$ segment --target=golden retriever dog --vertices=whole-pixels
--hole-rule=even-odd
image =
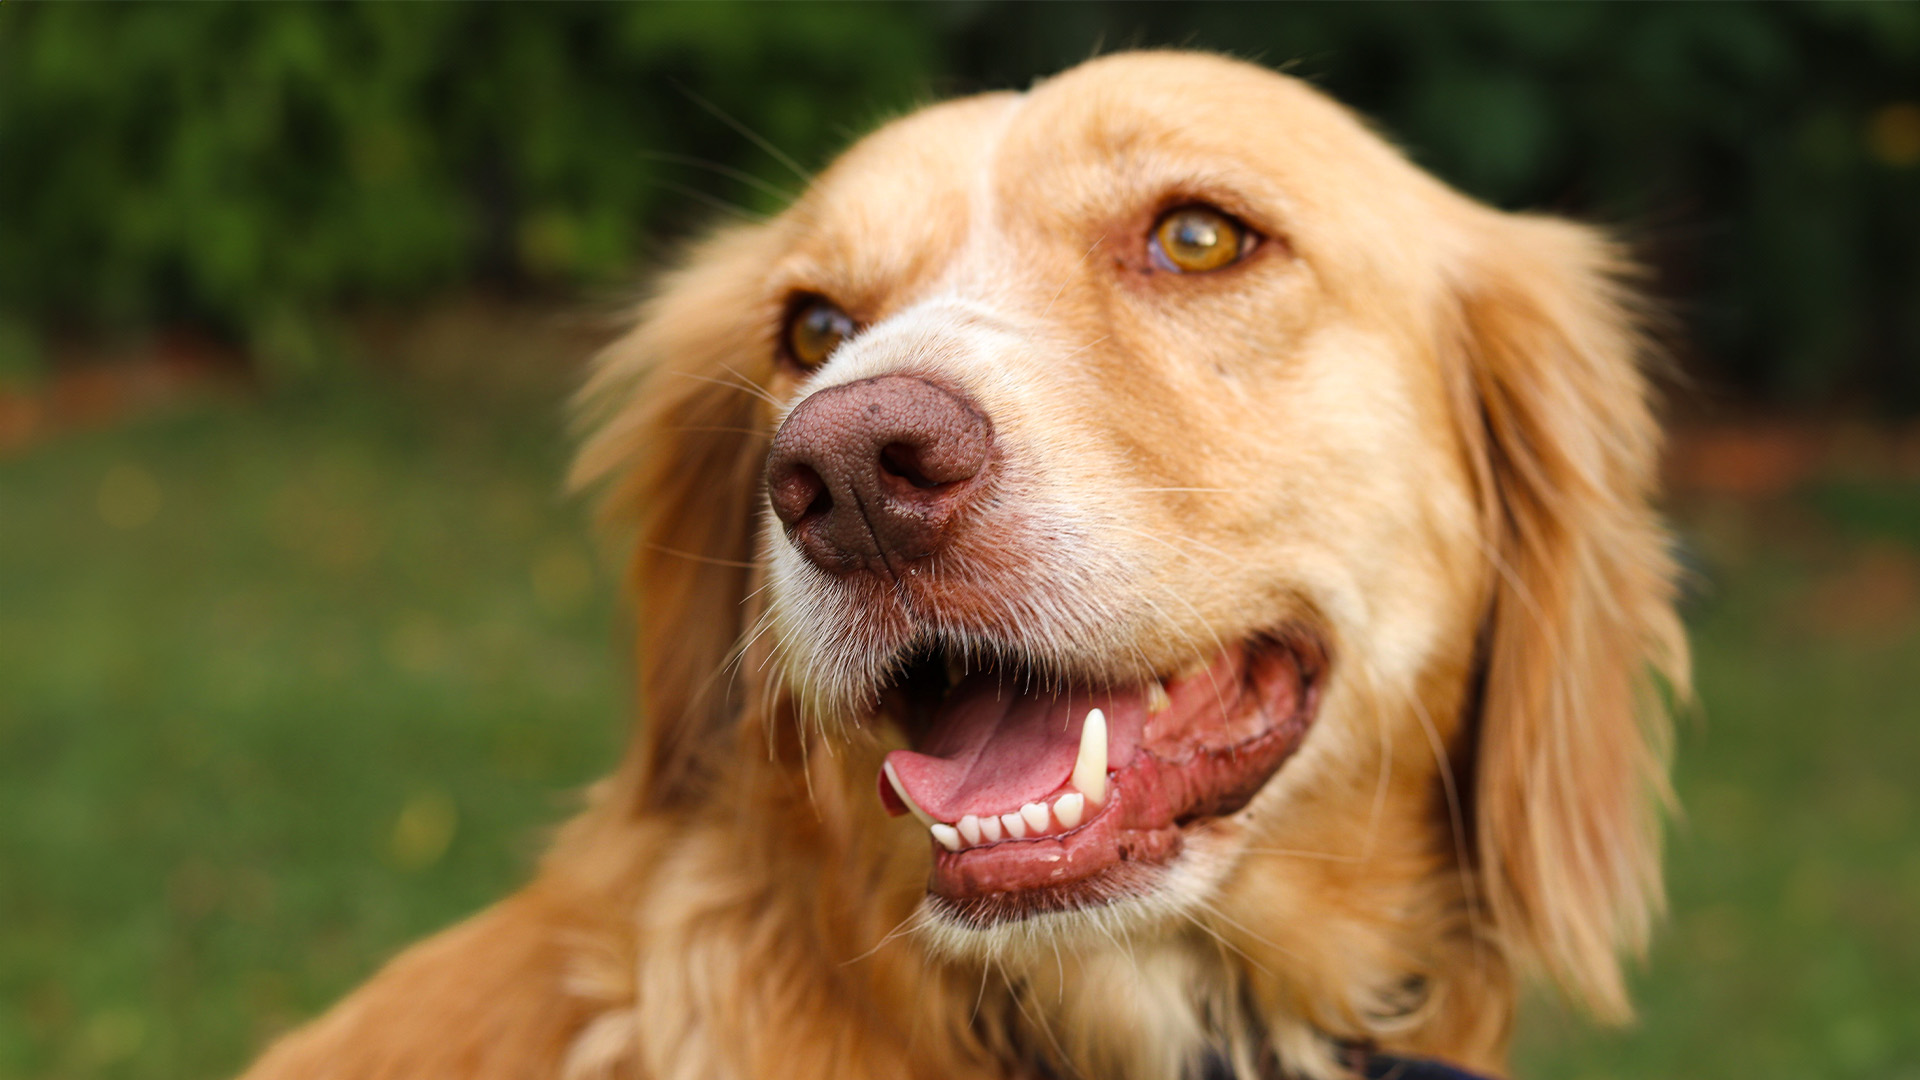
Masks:
[[[1643,948],[1658,910],[1669,700],[1685,693],[1686,661],[1668,539],[1651,505],[1658,447],[1629,263],[1590,227],[1485,208],[1425,175],[1351,114],[1302,82],[1216,55],[1149,51],[1102,57],[1021,92],[988,94],[924,108],[859,141],[777,218],[716,234],[665,277],[586,388],[590,431],[576,471],[631,528],[641,724],[628,755],[516,896],[405,953],[341,1005],[272,1048],[250,1077],[1025,1078],[1334,1077],[1436,1069],[1502,1073],[1521,981],[1538,975],[1604,1019],[1628,1013],[1620,962]]]

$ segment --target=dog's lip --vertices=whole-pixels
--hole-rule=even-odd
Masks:
[[[1166,865],[1178,856],[1190,831],[1244,806],[1298,747],[1316,712],[1326,655],[1317,638],[1301,633],[1260,636],[1225,650],[1204,670],[1186,680],[1190,689],[1202,687],[1219,702],[1211,710],[1167,708],[1147,717],[1145,699],[1157,683],[1105,695],[1125,725],[1125,709],[1140,709],[1139,728],[1125,759],[1111,762],[1107,798],[1075,827],[1022,838],[1009,837],[952,850],[936,841],[928,892],[952,911],[971,922],[992,922],[1042,911],[1071,909],[1110,901],[1151,887],[1149,869]]]

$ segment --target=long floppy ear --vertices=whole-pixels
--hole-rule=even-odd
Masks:
[[[768,265],[765,229],[749,227],[723,233],[695,248],[681,270],[665,276],[655,296],[642,306],[636,327],[604,352],[580,397],[590,433],[571,471],[575,489],[606,483],[604,515],[634,530],[630,578],[638,626],[636,638],[640,725],[617,783],[639,807],[660,807],[682,802],[699,787],[717,738],[739,714],[740,687],[723,671],[744,629],[766,439],[767,403],[762,400],[772,364],[766,301],[756,288]]]
[[[1668,781],[1670,722],[1656,676],[1680,699],[1687,693],[1688,659],[1683,630],[1674,608],[1676,567],[1653,506],[1660,440],[1644,366],[1648,357],[1621,253],[1591,229],[1556,220],[1489,214],[1483,245],[1459,283],[1466,365],[1458,396],[1480,487],[1485,536],[1496,564],[1484,641],[1473,793],[1476,846],[1485,900],[1499,935],[1522,965],[1545,973],[1603,1020],[1631,1015],[1619,958],[1622,951],[1641,956],[1664,901],[1660,861],[1662,814],[1672,801]]]

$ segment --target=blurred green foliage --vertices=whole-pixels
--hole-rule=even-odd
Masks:
[[[924,35],[902,10],[877,8],[852,21],[843,12],[797,5],[214,5],[173,7],[10,4],[0,11],[0,325],[133,327],[188,320],[244,337],[265,363],[294,366],[311,361],[302,339],[315,312],[343,302],[397,302],[482,279],[515,284],[605,282],[631,270],[663,204],[663,189],[692,182],[696,198],[713,185],[677,157],[742,158],[741,137],[694,103],[708,87],[727,113],[778,145],[815,147],[836,123],[860,123],[932,62]]]
[[[42,365],[47,331],[195,323],[244,340],[269,369],[313,364],[312,319],[342,304],[395,303],[475,283],[578,288],[620,281],[715,201],[771,210],[797,178],[720,114],[812,167],[881,116],[933,95],[1023,84],[1100,50],[1161,44],[1217,48],[1292,68],[1375,117],[1423,163],[1474,194],[1508,207],[1543,207],[1621,224],[1654,261],[1707,379],[1783,400],[1920,404],[1920,5],[1853,3],[1789,5],[1487,5],[1015,4],[979,1],[941,4],[223,5],[154,8],[9,3],[0,8],[0,377]]]

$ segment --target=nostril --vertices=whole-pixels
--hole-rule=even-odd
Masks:
[[[917,488],[926,489],[941,486],[941,482],[927,476],[921,462],[919,448],[908,443],[896,442],[883,447],[880,453],[880,464],[883,471],[891,475],[904,479]]]
[[[831,510],[834,504],[830,491],[822,481],[816,475],[813,480],[818,486],[818,491],[814,498],[808,503],[806,509],[801,516],[801,520],[813,517],[823,516]]]
[[[824,515],[832,509],[833,499],[827,484],[815,469],[805,463],[795,463],[778,471],[770,485],[770,497],[776,514],[785,525],[791,528],[808,519]]]

